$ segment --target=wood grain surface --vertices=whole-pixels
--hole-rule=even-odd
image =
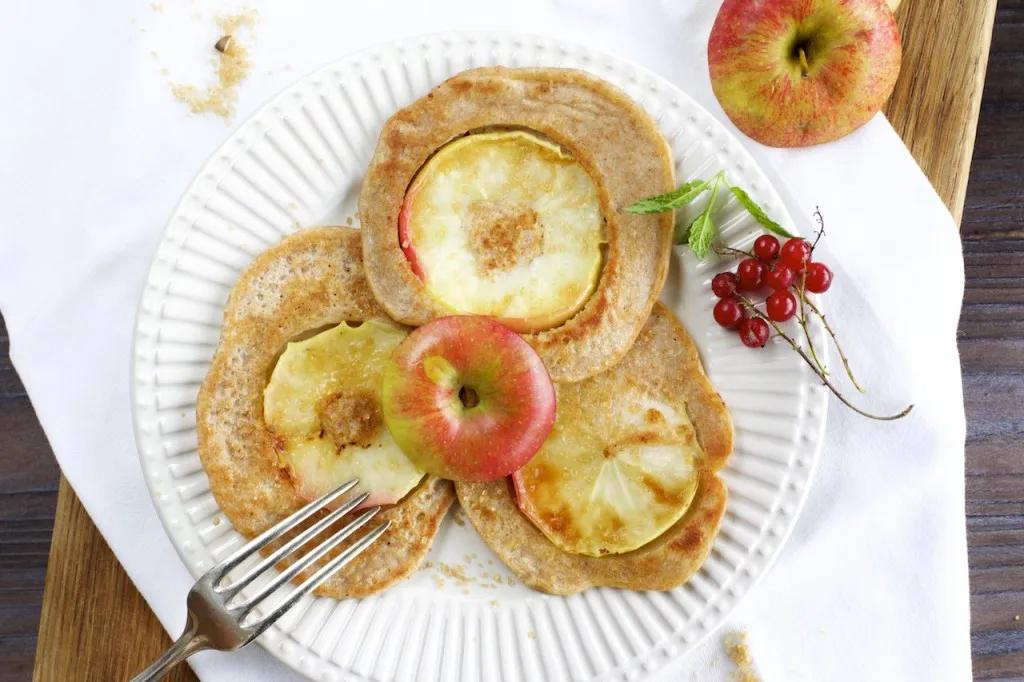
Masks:
[[[35,680],[128,680],[164,652],[171,641],[106,544],[65,479],[61,476],[45,590],[44,606],[39,626],[38,651],[35,661]],[[197,680],[188,666],[177,666],[165,679],[171,682]]]
[[[1020,273],[1024,258],[1024,67],[1024,0],[1002,0],[998,8],[987,87],[980,98],[995,0],[905,0],[898,13],[904,38],[904,71],[886,113],[955,215],[964,210],[962,227],[968,283],[960,334],[968,424],[967,461],[967,522],[971,569],[973,646],[976,679],[1024,679],[1024,622],[1013,619],[1024,612],[1024,451],[1019,440],[1024,428],[1024,280]],[[7,356],[7,339],[0,319],[0,682],[30,678],[51,528],[52,540],[35,664],[35,680],[126,680],[170,642],[88,519],[72,491],[59,478],[52,454]],[[971,154],[979,103],[982,115],[972,167]],[[173,680],[196,679],[184,667]]]
[[[904,52],[900,78],[886,109],[886,115],[957,220],[961,221],[975,138],[975,130],[981,103],[996,5],[996,0],[906,0],[897,11]]]
[[[1024,679],[1024,211],[1024,0],[999,0],[972,170],[966,198],[962,231],[967,283],[959,333],[967,423],[966,506],[972,597],[972,644],[976,679]]]

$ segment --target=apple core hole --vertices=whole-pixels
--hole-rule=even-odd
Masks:
[[[471,409],[475,407],[479,404],[479,395],[472,387],[466,386],[461,386],[458,395],[463,406],[467,409]]]

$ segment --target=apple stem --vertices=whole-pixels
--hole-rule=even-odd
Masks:
[[[809,74],[809,66],[805,48],[801,46],[798,49],[801,68],[802,77],[807,78]]]

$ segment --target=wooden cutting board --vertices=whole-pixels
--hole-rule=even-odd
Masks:
[[[34,672],[34,680],[61,682],[74,679],[126,680],[159,655],[171,642],[114,557],[65,480],[61,480],[45,588]],[[904,55],[902,76],[885,112],[958,221],[962,212],[997,0],[904,0],[897,12],[903,37]],[[190,669],[180,666],[168,680],[196,680]]]

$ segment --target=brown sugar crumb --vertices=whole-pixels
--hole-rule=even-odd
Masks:
[[[746,634],[742,632],[732,632],[726,634],[723,640],[724,650],[736,667],[729,679],[735,682],[761,682],[761,679],[757,673],[746,640]]]
[[[322,428],[338,448],[353,445],[367,448],[383,427],[383,418],[378,400],[374,394],[365,390],[350,389],[342,391],[327,398],[318,408]]]
[[[232,15],[223,15],[217,18],[217,24],[224,36],[229,36],[233,39],[222,42],[223,51],[213,50],[217,56],[217,81],[203,89],[192,85],[172,85],[172,94],[180,101],[187,105],[192,113],[199,114],[211,113],[228,120],[234,113],[238,97],[237,88],[248,75],[251,67],[246,46],[236,35],[238,30],[245,28],[251,31],[254,27],[258,16],[255,10],[248,9]]]
[[[461,566],[455,566],[441,562],[439,565],[439,569],[442,575],[456,580],[460,586],[464,586],[474,581],[470,576],[466,575],[464,568]]]
[[[470,227],[469,234],[470,248],[474,255],[477,267],[482,275],[509,270],[518,265],[530,262],[543,251],[543,230],[536,211],[526,206],[510,205],[503,202],[480,200],[470,206]]]

